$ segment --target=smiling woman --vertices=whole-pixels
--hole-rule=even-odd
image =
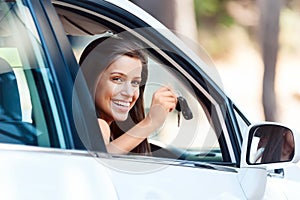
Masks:
[[[96,107],[100,111],[99,116],[110,124],[113,120],[122,121],[126,120],[129,111],[133,106],[139,96],[139,87],[141,80],[142,65],[140,60],[137,58],[126,56],[122,56],[112,63],[100,76],[96,89],[95,97]]]
[[[149,111],[145,116],[143,97],[145,85],[148,76],[147,61],[147,56],[140,45],[130,39],[122,38],[115,36],[96,39],[85,48],[80,59],[80,65],[86,77],[87,83],[94,99],[99,123],[108,152],[113,153],[139,153],[147,155],[151,153],[147,137],[163,125],[169,112],[175,109],[177,101],[177,97],[173,90],[169,87],[162,87],[154,93]]]

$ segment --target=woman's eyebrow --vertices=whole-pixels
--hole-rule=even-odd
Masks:
[[[111,72],[110,75],[120,75],[126,77],[128,77],[128,75],[124,73],[120,72]],[[137,76],[133,78],[142,79],[142,77],[141,76]]]
[[[127,75],[121,72],[114,72],[114,71],[109,74],[116,74]]]
[[[127,77],[128,76],[124,73],[120,72],[111,72],[110,75],[119,75]]]

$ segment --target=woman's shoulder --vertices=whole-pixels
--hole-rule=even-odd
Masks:
[[[100,127],[102,134],[106,144],[109,143],[110,139],[109,141],[110,137],[110,128],[108,124],[105,120],[101,119],[98,119],[98,123]]]

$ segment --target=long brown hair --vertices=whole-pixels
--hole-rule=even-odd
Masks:
[[[97,84],[99,75],[112,63],[121,56],[125,55],[131,57],[137,58],[141,60],[142,64],[142,80],[141,85],[139,89],[140,94],[133,108],[129,111],[129,115],[127,119],[123,122],[119,122],[113,121],[110,126],[111,132],[111,140],[116,139],[145,118],[144,103],[143,99],[145,86],[148,76],[147,57],[141,45],[131,39],[127,39],[113,36],[111,37],[102,37],[95,40],[88,44],[81,55],[79,63],[84,74],[86,78],[87,83],[93,98],[95,94],[95,88]],[[148,155],[150,154],[150,147],[147,139],[145,139],[130,152]],[[98,112],[97,114],[98,118],[99,116]]]

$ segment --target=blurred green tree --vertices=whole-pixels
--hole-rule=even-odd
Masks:
[[[198,28],[207,28],[214,29],[214,26],[215,28],[217,24],[222,24],[228,26],[229,26],[235,23],[234,22],[233,18],[229,15],[227,10],[226,8],[226,4],[229,0],[194,0],[194,5],[197,24]]]

